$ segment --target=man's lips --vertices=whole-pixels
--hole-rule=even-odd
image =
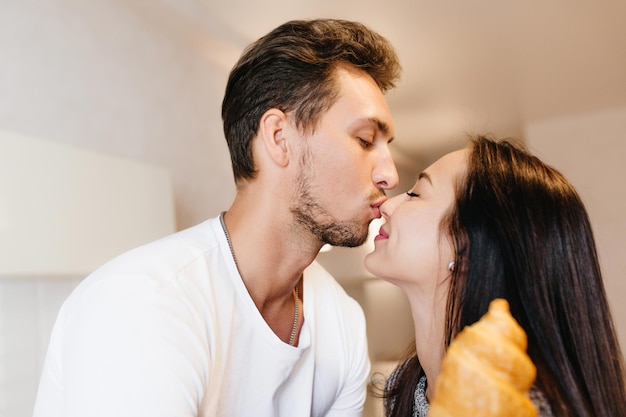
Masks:
[[[380,211],[380,207],[387,199],[388,198],[384,197],[371,204],[371,206],[374,212],[375,216],[375,218],[381,218],[382,216],[381,212]]]
[[[379,234],[374,238],[374,241],[385,239],[387,239],[389,236],[382,226],[381,227],[379,230]]]

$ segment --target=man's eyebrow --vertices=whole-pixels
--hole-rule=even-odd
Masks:
[[[368,118],[368,122],[369,121],[377,126],[378,130],[379,130],[383,133],[387,134],[388,133],[390,129],[388,124],[375,117]]]
[[[419,175],[418,179],[422,179],[422,178],[426,179],[432,186],[432,180],[430,176],[427,172],[421,172]]]
[[[379,131],[386,135],[389,134],[390,130],[390,126],[386,123],[379,119],[374,117],[372,117],[367,119],[368,121],[376,126]],[[394,137],[391,137],[388,141],[388,143],[391,143],[394,139]]]

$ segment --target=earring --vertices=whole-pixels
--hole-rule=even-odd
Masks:
[[[451,261],[450,261],[448,265],[448,269],[449,271],[453,271],[455,266],[455,261],[453,260]]]

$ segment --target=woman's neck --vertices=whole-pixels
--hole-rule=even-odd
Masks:
[[[436,297],[409,297],[414,325],[415,337],[416,353],[422,368],[427,378],[428,384],[426,393],[429,401],[434,393],[434,384],[439,372],[445,349],[444,344],[445,318],[445,300],[435,301]]]

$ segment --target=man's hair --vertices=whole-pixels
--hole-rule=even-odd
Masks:
[[[222,116],[224,132],[230,152],[235,180],[254,178],[256,172],[251,143],[257,131],[261,117],[268,109],[275,108],[287,113],[292,112],[296,126],[305,130],[312,130],[322,115],[335,102],[338,92],[334,80],[335,70],[341,66],[358,69],[370,75],[383,93],[395,86],[401,70],[397,55],[388,40],[360,23],[333,19],[291,21],[281,25],[248,47],[230,73],[222,105]]]

